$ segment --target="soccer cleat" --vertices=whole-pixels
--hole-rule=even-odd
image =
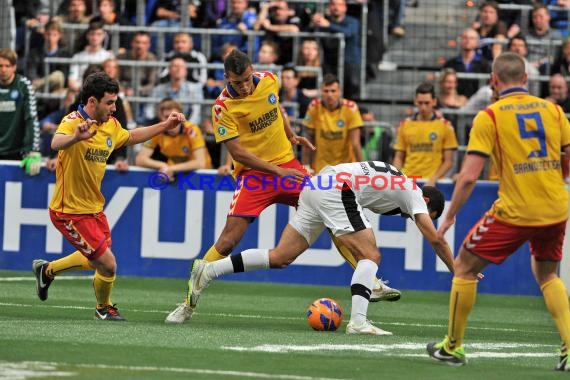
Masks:
[[[568,364],[568,358],[567,349],[564,343],[562,343],[561,348],[559,352],[559,361],[556,366],[554,370],[561,371],[570,371],[570,367]]]
[[[165,323],[170,324],[183,324],[186,320],[190,319],[193,313],[194,309],[190,305],[184,302],[179,304],[176,309],[171,312],[165,319]]]
[[[388,301],[398,301],[401,297],[401,293],[399,290],[392,288],[387,285],[388,281],[384,281],[376,278],[374,286],[372,290],[371,296],[369,302]]]
[[[53,281],[53,278],[49,278],[45,273],[45,269],[49,263],[47,260],[37,259],[33,260],[32,267],[36,280],[36,289],[39,299],[43,301],[47,300],[48,296],[48,291],[49,287]]]
[[[438,343],[436,342],[429,343],[426,348],[429,356],[434,359],[447,364],[454,366],[461,366],[466,364],[467,362],[463,347],[458,347],[451,351],[446,350],[445,346],[449,338],[446,336],[443,341]]]
[[[208,286],[211,280],[207,273],[206,268],[208,262],[200,259],[196,259],[193,263],[191,271],[191,275],[188,284],[188,296],[189,304],[192,308],[196,308],[197,302],[202,290]]]
[[[99,320],[116,321],[126,321],[120,314],[115,304],[111,305],[106,305],[102,307],[96,307],[95,314],[95,319]]]
[[[357,325],[350,321],[347,326],[346,331],[347,334],[372,335],[383,335],[387,336],[389,335],[393,335],[392,332],[386,331],[379,328],[371,324],[367,319],[363,324]]]

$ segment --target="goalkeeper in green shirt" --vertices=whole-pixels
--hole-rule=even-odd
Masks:
[[[0,160],[22,160],[21,165],[28,175],[38,175],[41,165],[41,154],[39,153],[40,131],[37,113],[37,105],[34,91],[31,82],[25,77],[16,73],[17,55],[12,49],[0,49]]]

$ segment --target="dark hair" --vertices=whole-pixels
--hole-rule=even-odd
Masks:
[[[282,69],[282,73],[286,71],[292,71],[293,73],[295,78],[298,78],[298,72],[293,64],[285,64]]]
[[[444,209],[445,201],[443,193],[435,187],[431,186],[423,186],[422,189],[423,196],[429,199],[427,206],[430,213],[434,211],[437,213],[434,219],[438,219],[441,215]]]
[[[83,104],[87,104],[89,98],[93,96],[98,100],[104,97],[106,93],[115,94],[119,94],[119,83],[115,80],[110,78],[106,73],[102,72],[97,72],[87,76],[83,83],[83,86],[81,92],[81,101]]]
[[[340,86],[340,83],[338,77],[333,74],[331,74],[329,73],[324,76],[322,84],[324,86],[329,86],[335,83],[338,83]]]
[[[497,2],[492,0],[487,0],[489,1],[486,1],[479,6],[479,10],[481,11],[485,8],[488,7],[492,7],[498,14],[499,10],[499,7]]]
[[[435,90],[434,85],[428,82],[423,82],[417,87],[415,91],[415,95],[422,94],[431,94],[433,99],[434,97],[435,99]]]
[[[224,62],[224,69],[226,73],[230,72],[234,74],[239,75],[243,74],[248,68],[252,66],[251,60],[249,58],[246,54],[242,52],[237,49],[233,49],[226,58]]]
[[[512,43],[515,40],[520,40],[524,42],[526,48],[528,45],[526,39],[523,35],[519,33],[511,38],[508,43],[507,48],[507,50],[510,50]]]

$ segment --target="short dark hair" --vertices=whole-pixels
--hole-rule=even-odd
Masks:
[[[324,76],[322,84],[324,86],[329,86],[336,83],[340,84],[338,77],[336,75],[332,74],[329,73]]]
[[[444,209],[445,201],[443,193],[435,187],[431,186],[423,186],[422,189],[423,196],[429,199],[427,206],[430,213],[435,211],[436,215],[434,219],[438,219],[441,215]]]
[[[234,49],[229,53],[224,62],[224,69],[226,73],[230,72],[234,74],[239,75],[243,74],[248,68],[252,66],[251,60],[249,58],[246,54],[242,52],[237,49]]]
[[[428,82],[423,82],[417,87],[415,91],[415,95],[422,94],[431,94],[433,99],[434,98],[436,97],[435,92],[435,90],[434,85]]]
[[[520,40],[524,42],[526,48],[527,47],[528,47],[527,41],[525,37],[521,34],[519,33],[511,38],[508,43],[507,46],[507,50],[510,50],[512,43],[515,40]]]
[[[282,73],[286,71],[292,71],[294,75],[295,78],[298,78],[298,72],[297,70],[293,64],[285,64],[282,69]]]
[[[92,96],[99,100],[104,97],[106,93],[115,94],[119,94],[119,83],[115,80],[110,78],[106,73],[102,72],[96,72],[91,74],[84,79],[83,86],[81,92],[81,102],[86,105],[88,100]]]

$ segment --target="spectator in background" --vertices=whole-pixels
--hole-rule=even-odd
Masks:
[[[563,42],[552,66],[550,71],[552,75],[558,73],[566,77],[570,76],[570,36],[563,41]]]
[[[133,129],[136,127],[136,123],[133,111],[129,101],[127,100],[124,88],[119,83],[119,88],[118,99],[116,103],[117,110],[114,115],[121,124],[128,129]],[[113,58],[109,58],[101,63],[102,70],[112,79],[119,81],[121,71],[117,60]],[[114,151],[111,155],[115,153]]]
[[[440,73],[438,82],[439,88],[439,95],[437,101],[437,106],[443,108],[454,109],[458,109],[464,106],[468,99],[464,95],[460,95],[457,91],[457,87],[458,83],[457,79],[457,75],[454,69],[450,68],[445,68]],[[444,112],[443,117],[451,122],[451,123],[455,128],[459,128],[458,121],[458,115]]]
[[[490,73],[490,67],[488,61],[477,52],[479,41],[478,32],[471,28],[465,28],[461,34],[460,49],[460,54],[446,61],[443,67],[446,68],[452,68],[458,73]],[[459,79],[457,91],[461,95],[469,97],[475,93],[479,87],[479,79]]]
[[[216,98],[221,92],[226,85],[224,73],[224,69],[215,69],[209,71],[208,74],[207,84],[205,90],[206,96],[209,98]],[[225,43],[220,50],[219,57],[212,59],[212,63],[223,63],[225,59],[232,51],[237,49],[237,46],[231,43]]]
[[[98,0],[98,7],[97,9],[98,13],[91,18],[89,22],[100,22],[107,26],[111,26],[130,25],[130,21],[119,13],[116,8],[115,0]],[[113,39],[116,34],[119,40],[117,44],[117,52],[119,55],[123,54],[127,51],[129,44],[129,34],[124,32],[117,34],[110,32],[107,35],[103,45],[105,49],[113,51],[114,49],[114,44]]]
[[[153,67],[143,67],[130,66],[123,67],[120,73],[120,82],[124,89],[126,95],[129,96],[135,95],[140,96],[148,96],[156,85],[158,77],[157,68]],[[126,53],[118,57],[119,60],[128,60],[140,62],[157,62],[157,57],[150,51],[151,39],[149,32],[139,31],[134,36],[131,42],[131,49]]]
[[[304,39],[301,45],[297,61],[297,66],[306,66],[321,70],[321,59],[320,48],[316,39]],[[307,97],[312,98],[318,96],[318,82],[317,84],[318,74],[316,71],[304,71],[300,68],[298,72],[300,80],[299,87]]]
[[[306,137],[317,149],[313,152],[303,148],[303,164],[311,168],[316,174],[327,165],[336,165],[342,163],[362,161],[361,130],[363,123],[357,104],[353,101],[343,98],[340,84],[337,77],[331,74],[326,74],[321,87],[321,98],[313,99],[308,108],[303,122]]]
[[[522,32],[521,25],[521,11],[516,9],[505,9],[499,8],[498,16],[501,21],[505,22],[508,29],[507,32],[507,38],[511,38],[521,33]],[[535,2],[532,0],[495,0],[499,5],[506,4],[523,5],[527,5],[532,6]]]
[[[484,2],[479,8],[479,12],[477,20],[473,23],[472,27],[476,30],[479,35],[479,43],[481,54],[484,58],[490,62],[501,53],[503,45],[494,41],[497,40],[505,40],[507,33],[507,27],[505,23],[499,19],[499,11],[498,4],[494,1],[490,0]]]
[[[65,64],[49,63],[49,72],[45,72],[45,58],[69,58],[69,53],[61,44],[62,33],[61,24],[57,21],[52,20],[47,23],[44,28],[43,35],[44,42],[42,47],[37,49],[31,49],[27,57],[27,63],[25,73],[26,77],[31,80],[34,90],[44,92],[57,93],[65,90],[69,66]],[[59,99],[56,106],[49,100],[45,100],[39,107],[38,111],[40,115],[45,115],[49,113],[59,106]]]
[[[530,80],[527,83],[527,87],[530,93],[538,95],[540,92],[540,83],[536,77],[540,75],[538,69],[532,65],[530,63],[526,58],[528,55],[528,48],[526,40],[523,36],[519,35],[510,39],[510,40],[507,46],[507,51],[515,53],[519,55],[524,60],[526,72]]]
[[[381,126],[377,121],[373,112],[365,108],[361,107],[360,112],[364,124],[361,136],[361,142],[364,161],[380,161],[388,163],[392,162],[394,153],[392,148],[393,132],[391,127]]]
[[[217,29],[237,31],[242,32],[254,30],[254,26],[256,21],[257,15],[253,9],[248,9],[248,0],[230,0],[230,13],[225,17],[219,20],[218,19]],[[236,35],[215,35],[212,39],[212,45],[214,48],[221,47],[226,43],[230,43],[238,47],[239,50],[247,54],[248,52],[249,39],[247,35],[240,34]],[[251,37],[253,42],[253,56],[256,57],[259,47],[259,42],[257,37]]]
[[[85,70],[89,64],[95,64],[103,62],[106,59],[115,57],[111,52],[103,48],[103,44],[106,34],[101,23],[91,23],[87,31],[87,36],[88,44],[83,51],[77,53],[72,56],[74,62],[70,67],[68,82],[68,87],[76,91],[79,90],[83,81],[83,75]]]
[[[198,15],[199,25],[196,27],[209,28],[215,28],[217,24],[218,20],[222,19],[226,13],[227,0],[200,0],[200,5],[198,11]]]
[[[420,176],[428,186],[434,186],[438,180],[444,177],[453,166],[454,160],[454,153],[458,147],[456,136],[452,126],[449,121],[437,115],[434,111],[437,102],[433,85],[429,83],[422,83],[415,90],[414,103],[418,110],[413,116],[402,121],[397,131],[397,139],[394,146],[395,154],[393,165],[409,176]]]
[[[554,6],[558,8],[567,8],[562,10],[553,10],[555,9],[549,11],[551,18],[550,22],[550,26],[560,32],[563,37],[568,37],[569,20],[570,4],[570,0],[542,0],[542,4],[543,3],[548,6]]]
[[[279,0],[261,3],[259,13],[253,30],[264,30],[266,33],[265,39],[276,43],[279,48],[280,53],[276,64],[283,65],[292,62],[293,52],[293,37],[284,37],[279,34],[284,33],[296,33],[300,31],[300,18],[295,13],[294,9],[289,8],[287,1]]]
[[[279,56],[279,46],[273,41],[262,41],[260,47],[257,58],[257,64],[264,65],[275,66]]]
[[[343,90],[346,97],[351,99],[360,96],[360,64],[361,54],[360,33],[361,33],[359,20],[351,16],[347,16],[347,7],[346,0],[329,0],[328,17],[319,12],[315,13],[312,18],[312,25],[316,31],[324,31],[332,33],[341,33],[345,35],[344,77]],[[339,41],[335,38],[325,38],[321,41],[324,53],[323,68],[324,73],[338,74]]]
[[[204,139],[200,128],[196,125],[187,121],[180,124],[178,128],[174,128],[154,137],[144,143],[136,157],[136,165],[147,168],[154,169],[165,174],[169,177],[170,181],[174,181],[176,173],[194,171],[200,169],[207,169],[211,168],[211,159],[206,148]],[[161,122],[165,121],[172,112],[182,112],[182,107],[179,103],[171,99],[165,99],[158,104],[158,117]],[[161,156],[165,157],[166,161],[158,160],[153,158],[153,154],[155,150],[159,151]]]
[[[0,49],[0,103],[3,107],[0,107],[0,160],[22,160],[22,165],[26,173],[30,175],[37,175],[40,170],[41,161],[40,146],[40,131],[37,115],[35,94],[30,81],[25,77],[16,73],[18,55],[12,49]]]
[[[61,5],[60,10],[55,18],[61,24],[89,24],[90,18],[90,12],[88,6],[87,0],[70,0],[65,8],[65,2]],[[80,51],[81,47],[80,48],[82,31],[73,29],[75,30],[67,30],[63,36],[64,38],[64,45],[70,53],[74,53]],[[62,8],[66,11],[61,12]]]
[[[150,20],[151,26],[177,28],[181,27],[182,7],[182,2],[179,0],[158,0],[152,12]],[[186,11],[190,20],[188,27],[192,27],[192,19],[197,17],[197,8],[193,1],[189,1]],[[165,38],[164,51],[168,51],[172,50],[172,34],[165,34]],[[157,50],[157,37],[153,33],[152,40],[152,50],[161,56]]]
[[[570,113],[570,99],[568,96],[568,84],[565,78],[560,74],[555,74],[550,78],[549,85],[549,95],[546,99],[558,105],[563,109],[565,113]]]
[[[189,63],[206,65],[208,62],[204,54],[194,49],[192,37],[188,33],[180,32],[174,35],[173,50],[169,52],[165,55],[165,60],[170,61],[174,56],[181,57]],[[203,86],[205,86],[207,81],[207,70],[204,66],[203,68],[188,68],[187,80],[194,83],[198,83]],[[168,75],[168,70],[166,67],[161,74],[161,82],[166,82],[169,80]]]
[[[182,106],[183,112],[189,121],[195,124],[199,124],[201,119],[201,102],[203,99],[203,94],[202,87],[198,84],[187,81],[187,74],[186,61],[180,57],[175,57],[170,61],[169,70],[170,82],[159,84],[151,92],[150,97],[162,99],[168,98],[180,101],[185,101]],[[148,120],[153,120],[157,117],[155,104],[147,104],[144,109],[144,117]]]
[[[301,89],[298,87],[299,83],[299,77],[294,65],[284,66],[281,72],[281,88],[279,94],[280,101],[283,103],[296,103],[298,107],[295,107],[284,105],[285,110],[288,116],[293,119],[303,119],[306,113],[306,111],[311,99],[304,95]]]
[[[529,43],[529,50],[528,59],[533,66],[539,69],[544,73],[545,71],[544,66],[546,66],[553,61],[553,57],[555,50],[554,45],[552,45],[552,41],[562,39],[562,36],[559,31],[551,28],[550,23],[551,18],[547,6],[543,4],[537,4],[533,7],[532,14],[532,27],[529,32],[527,40]]]

